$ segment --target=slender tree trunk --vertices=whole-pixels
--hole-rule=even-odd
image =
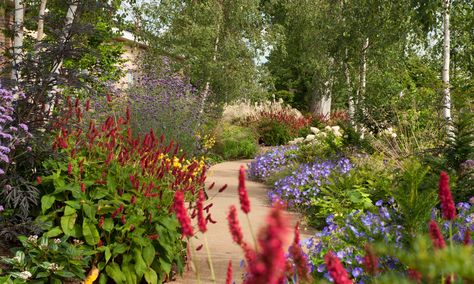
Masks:
[[[24,33],[23,29],[24,19],[24,7],[23,0],[15,0],[14,5],[15,10],[14,15],[15,19],[14,20],[14,29],[13,52],[13,66],[11,78],[17,85],[19,78],[19,65],[22,60],[22,52]]]
[[[361,55],[359,81],[360,79],[358,91],[357,89],[356,103],[359,107],[359,112],[360,110],[365,118],[367,114],[364,103],[366,90],[367,78],[367,51],[369,47],[369,38],[367,37],[364,41],[363,43]]]
[[[355,106],[355,102],[353,92],[349,67],[348,60],[349,60],[348,55],[348,50],[346,47],[345,52],[344,73],[345,75],[346,85],[348,93],[349,113],[350,122],[353,126],[355,123],[355,113],[356,111]]]
[[[321,88],[317,85],[320,85],[316,83],[311,97],[310,108],[311,113],[317,116],[321,116],[326,118],[330,118],[331,111],[332,95],[333,77],[332,70],[334,63],[334,59],[330,58],[328,66],[328,75],[327,80],[323,83]]]
[[[210,78],[208,78],[207,83],[206,81],[205,87],[202,93],[202,98],[200,110],[200,114],[201,114],[205,111],[204,110],[207,99],[209,95],[210,89]],[[217,60],[217,56],[218,48],[220,37],[220,24],[218,24],[217,29],[217,35],[214,44],[214,51],[212,60],[214,64]]]
[[[39,15],[37,33],[37,41],[41,41],[44,35],[43,29],[44,31],[44,19],[47,0],[41,0],[39,11]]]
[[[447,125],[446,124],[447,133],[448,137],[452,138],[453,136],[451,109],[450,81],[450,12],[451,0],[443,0],[443,32],[444,36],[443,41],[443,60],[442,79],[444,91],[443,104],[443,115]]]

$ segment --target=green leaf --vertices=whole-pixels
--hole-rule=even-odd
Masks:
[[[159,261],[161,265],[161,267],[166,274],[170,273],[172,266],[170,262],[165,259],[161,257],[160,256]]]
[[[148,283],[158,283],[158,278],[157,274],[154,269],[148,268],[144,275],[145,279],[147,282]]]
[[[93,246],[97,245],[98,242],[100,238],[99,233],[95,225],[90,220],[86,218],[83,222],[82,230],[86,243]]]
[[[105,273],[101,273],[99,279],[99,284],[106,284],[107,282],[107,275]]]
[[[113,252],[113,254],[114,256],[122,254],[126,252],[129,248],[129,246],[125,244],[118,244],[114,247]]]
[[[62,217],[61,217],[60,221],[62,230],[63,230],[64,234],[69,236],[74,234],[74,226],[77,218],[77,214],[75,213],[71,215],[66,215]]]
[[[47,232],[45,234],[46,237],[51,238],[56,237],[63,233],[63,232],[59,226],[57,226],[51,229]]]
[[[95,207],[88,204],[83,204],[83,211],[88,218],[91,219],[95,219],[96,209]]]
[[[107,219],[104,219],[104,223],[102,228],[107,232],[111,232],[114,227],[114,224],[113,219],[109,218],[105,218]]]
[[[65,201],[66,204],[73,208],[77,210],[80,210],[81,208],[81,204],[78,202],[74,200],[68,200],[70,201]]]
[[[147,266],[142,256],[142,252],[140,249],[136,248],[133,250],[134,254],[135,266],[135,271],[138,277],[139,278],[141,278],[143,276],[147,269]]]
[[[114,175],[109,172],[109,174],[107,176],[107,186],[108,190],[114,192],[116,190],[117,186],[115,175]]]
[[[110,260],[111,256],[111,252],[109,247],[107,246],[105,249],[105,261],[106,263]]]
[[[150,244],[144,248],[142,252],[143,258],[145,262],[148,267],[152,264],[155,257],[156,252],[154,246],[151,244]]]
[[[107,275],[115,281],[113,282],[120,284],[125,282],[126,280],[126,278],[124,274],[117,263],[114,262],[107,265],[106,270]]]
[[[73,207],[69,206],[66,206],[64,211],[64,215],[72,215],[76,213],[76,211]]]
[[[51,208],[54,203],[56,199],[54,196],[50,195],[44,195],[41,199],[41,206],[43,214],[45,214],[46,211]]]

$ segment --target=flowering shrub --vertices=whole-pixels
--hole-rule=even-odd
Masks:
[[[41,213],[38,219],[46,224],[46,237],[64,236],[66,242],[70,237],[82,240],[88,248],[98,252],[91,258],[90,265],[96,265],[101,272],[101,282],[109,278],[116,282],[127,281],[137,283],[143,278],[149,283],[163,281],[170,273],[173,265],[182,271],[185,252],[185,244],[179,235],[189,232],[179,228],[180,224],[173,211],[177,192],[182,193],[182,202],[189,200],[203,188],[205,177],[205,170],[202,163],[195,160],[186,160],[184,155],[177,157],[180,148],[172,142],[165,144],[163,135],[158,139],[152,130],[142,138],[135,138],[132,134],[130,110],[123,116],[111,116],[98,126],[92,119],[86,129],[80,128],[83,112],[88,110],[89,102],[83,110],[77,101],[73,104],[69,99],[64,117],[57,125],[58,129],[53,146],[60,155],[57,159],[49,161],[46,167],[52,174],[38,179],[44,193],[41,199]]]
[[[249,177],[262,180],[267,178],[271,175],[282,170],[290,165],[293,161],[296,156],[294,151],[298,149],[298,146],[282,146],[276,147],[265,153],[261,155],[255,157],[254,159],[248,166]]]
[[[229,159],[250,158],[254,157],[258,150],[257,138],[254,131],[249,128],[241,126],[224,124],[220,128],[218,132],[216,145],[213,149],[215,153],[219,155],[224,159],[229,160]]]

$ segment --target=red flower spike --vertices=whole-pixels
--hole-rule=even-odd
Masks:
[[[239,199],[241,207],[241,210],[247,215],[250,211],[250,204],[248,195],[247,190],[245,184],[245,170],[244,166],[240,166],[239,177],[239,183],[238,187]]]
[[[80,185],[81,186],[81,190],[84,194],[85,190],[85,185],[82,181]]]
[[[183,237],[192,237],[194,234],[193,229],[191,225],[191,221],[187,213],[184,202],[184,193],[179,190],[175,192],[174,199],[174,204],[173,206],[178,220],[181,226],[181,233]]]
[[[110,103],[112,100],[110,94],[108,94],[107,93],[106,98],[107,103]]]
[[[121,217],[121,222],[124,226],[126,223],[126,218],[125,214],[122,214]]]
[[[351,281],[347,272],[344,268],[342,264],[335,254],[331,251],[329,251],[324,257],[327,269],[329,273],[335,284],[353,284],[352,279]]]
[[[255,260],[250,263],[247,268],[248,277],[244,283],[251,284],[257,284],[261,283],[276,284],[280,283],[281,279],[285,275],[286,267],[286,260],[284,247],[286,242],[286,234],[288,229],[287,224],[287,219],[280,207],[273,207],[267,219],[267,227],[260,231],[258,238],[258,243],[260,248]]]
[[[295,227],[294,236],[294,240],[292,245],[289,249],[289,253],[296,267],[297,274],[299,279],[303,279],[307,281],[310,279],[310,271],[308,268],[308,264],[307,258],[302,249],[300,243],[300,238],[299,221]],[[288,262],[285,270],[288,271]]]
[[[100,238],[97,245],[97,247],[102,247],[103,246],[103,242]]]
[[[471,238],[469,229],[466,229],[464,236],[463,244],[467,246],[471,244]]]
[[[214,188],[215,183],[214,181],[208,188],[208,190],[212,190],[213,186]]]
[[[135,226],[133,224],[131,225],[129,230],[131,231],[129,232],[133,232],[135,230]]]
[[[90,102],[89,98],[86,102],[86,111],[89,111],[90,109]]]
[[[233,273],[232,262],[233,261],[229,260],[226,276],[226,282],[224,283],[229,284],[233,283],[232,282],[232,275]]]
[[[442,171],[440,175],[439,184],[439,197],[441,204],[443,218],[446,220],[454,220],[456,217],[456,210],[455,206],[449,186],[449,177],[446,172]]]
[[[196,249],[196,251],[200,251],[203,247],[203,244],[199,245]]]
[[[42,183],[42,181],[41,176],[37,176],[36,179],[36,181],[38,185]]]
[[[410,268],[407,272],[408,278],[412,280],[417,283],[421,283],[422,279],[422,274],[419,272],[415,270]]]
[[[130,202],[131,204],[135,204],[137,199],[135,195],[134,194],[131,198]]]
[[[101,228],[103,227],[105,220],[104,216],[101,216],[98,222],[98,227]]]
[[[150,240],[154,240],[158,239],[159,235],[158,237],[158,234],[151,234],[153,235],[149,235],[148,237]]]
[[[131,117],[131,113],[130,106],[127,106],[126,111],[126,117],[127,121],[130,121]]]
[[[236,208],[233,204],[230,208],[227,218],[229,226],[229,230],[231,234],[233,239],[237,244],[241,245],[243,241],[243,236],[242,229],[241,229],[237,215],[237,210]]]
[[[434,220],[431,220],[429,223],[429,233],[432,240],[433,246],[436,249],[442,249],[446,247],[446,245],[445,241],[437,224]]]
[[[363,263],[365,267],[365,270],[371,275],[376,275],[378,272],[378,260],[371,246],[367,244],[365,246],[365,251],[366,253],[363,260]]]
[[[203,233],[205,233],[207,230],[207,222],[205,218],[204,219],[203,205],[205,198],[203,190],[201,189],[198,194],[197,207],[197,212],[198,224],[199,230]]]

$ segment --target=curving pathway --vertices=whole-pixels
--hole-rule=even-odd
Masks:
[[[214,189],[208,192],[211,199],[206,202],[214,204],[210,210],[212,217],[217,223],[208,225],[207,239],[210,247],[216,278],[216,283],[225,283],[226,272],[229,260],[231,260],[233,265],[233,275],[235,283],[242,283],[240,281],[243,270],[240,266],[243,255],[242,250],[233,241],[228,229],[227,217],[227,213],[230,206],[235,204],[238,209],[239,218],[243,231],[245,240],[252,243],[252,238],[247,220],[244,214],[240,209],[239,199],[237,191],[238,181],[238,173],[241,165],[247,165],[252,160],[242,160],[221,163],[211,167],[208,172],[207,186],[215,182]],[[260,227],[264,226],[267,215],[270,209],[267,196],[267,187],[260,183],[247,180],[246,184],[250,200],[251,208],[249,215],[252,225],[253,230],[257,233]],[[194,261],[197,265],[200,276],[200,283],[215,283],[211,281],[211,274],[207,264],[207,255],[204,248],[199,251],[194,251]],[[198,283],[194,271],[187,271],[184,276],[170,283],[179,284]],[[196,239],[193,239],[193,246],[197,247],[205,242],[202,235],[198,234]],[[291,227],[295,225],[298,219],[298,215],[294,213],[288,213],[291,220]],[[229,187],[223,192],[214,196],[219,188],[225,184]],[[301,239],[311,236],[302,227],[301,232]],[[293,236],[289,235],[289,242],[292,241]]]

